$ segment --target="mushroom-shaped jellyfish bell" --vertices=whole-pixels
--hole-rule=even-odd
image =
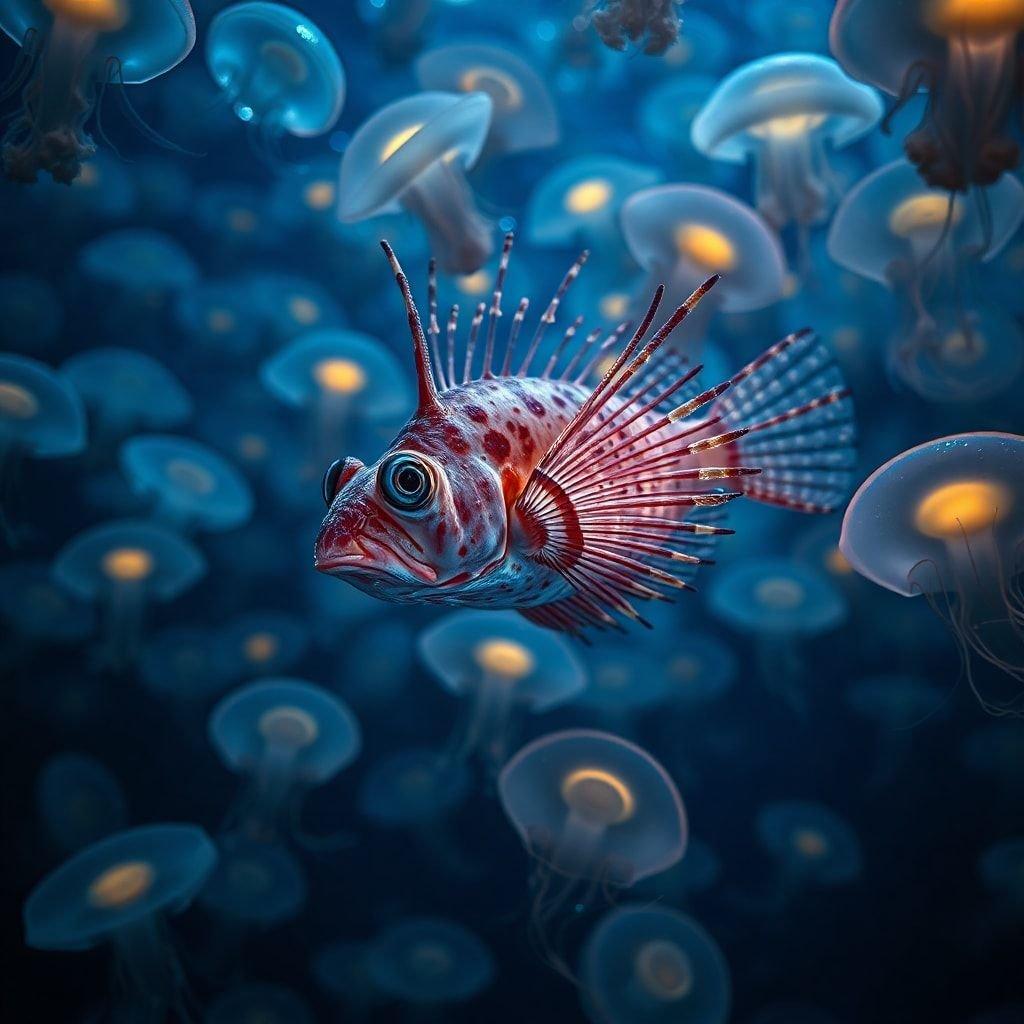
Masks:
[[[242,676],[275,675],[290,669],[305,655],[310,643],[310,631],[308,625],[297,615],[276,611],[251,611],[236,617],[223,627],[217,640],[217,645],[226,663],[236,667],[236,671]]]
[[[69,184],[80,175],[83,163],[95,153],[95,146],[86,129],[108,84],[116,86],[128,116],[149,134],[128,103],[122,86],[147,82],[173,68],[189,53],[195,41],[195,22],[188,0],[5,0],[0,9],[0,28],[23,48],[4,91],[8,97],[21,88],[21,106],[2,137],[5,176],[14,181],[35,182],[40,171],[48,171],[55,181]]]
[[[115,995],[126,1020],[163,1021],[173,1014],[184,1017],[184,977],[163,919],[186,909],[216,862],[216,849],[206,833],[198,827],[180,824],[159,824],[123,831],[91,845],[63,864],[36,886],[24,905],[25,942],[32,948],[46,950],[83,950],[109,942],[117,962],[116,977],[123,990]]]
[[[727,963],[717,944],[694,919],[677,911],[638,905],[628,905],[612,910],[599,921],[583,948],[581,970],[582,1000],[587,1017],[596,1024],[726,1024],[731,1002],[731,983]]]
[[[95,626],[95,615],[91,605],[76,598],[54,580],[48,564],[40,562],[10,562],[0,567],[0,619],[7,628],[0,663],[5,669],[15,664],[26,664],[34,654],[44,651],[53,656],[59,646],[78,644],[92,634]]]
[[[206,60],[211,74],[239,119],[254,126],[269,154],[284,132],[300,137],[316,137],[328,131],[336,122],[345,100],[345,72],[332,44],[320,28],[304,14],[284,5],[257,0],[231,5],[220,11],[210,24],[206,39]]]
[[[587,907],[598,894],[610,901],[612,888],[628,887],[643,878],[668,869],[684,855],[687,833],[685,812],[677,789],[663,767],[642,749],[614,735],[590,730],[568,730],[541,737],[524,747],[505,765],[497,783],[502,806],[534,862],[531,884],[530,940],[544,960],[558,972],[571,977],[562,946],[565,936],[564,921],[574,905]]]
[[[869,579],[903,596],[925,595],[932,608],[949,626],[960,653],[967,681],[985,710],[994,714],[1024,714],[1024,594],[1021,581],[1021,555],[1024,538],[1024,436],[981,432],[944,437],[912,448],[877,469],[856,492],[844,516],[840,548],[853,567]],[[978,658],[999,670],[990,695],[974,668]]]
[[[469,701],[469,712],[457,747],[462,757],[476,751],[494,771],[507,759],[512,718],[520,707],[536,714],[561,706],[576,697],[586,686],[586,671],[568,643],[556,634],[529,623],[514,613],[462,611],[445,616],[421,635],[419,643],[420,653],[428,668],[446,690]]]
[[[831,50],[845,70],[858,79],[870,83],[898,98],[893,115],[923,89],[929,96],[922,123],[905,138],[904,151],[929,186],[948,191],[963,191],[974,185],[989,186],[1020,163],[1020,146],[1011,134],[1015,115],[1020,117],[1022,90],[1021,34],[1024,29],[1024,4],[1017,0],[909,0],[895,5],[888,0],[839,0],[830,25]]]
[[[58,291],[50,282],[30,274],[20,273],[2,273],[0,277],[0,349],[11,349],[39,354],[49,349],[59,335],[63,322],[63,303]]]
[[[751,26],[767,50],[780,50],[790,48],[802,51],[828,52],[828,34],[831,5],[820,0],[747,0],[743,8]]]
[[[238,677],[238,665],[227,660],[217,645],[212,630],[199,626],[172,625],[159,631],[143,647],[139,655],[138,672],[140,682],[151,694],[176,703],[180,709],[201,703],[224,692]]]
[[[314,1024],[313,1014],[301,997],[295,992],[280,985],[263,983],[254,983],[237,986],[221,994],[212,1002],[204,1018],[204,1024]]]
[[[440,269],[453,273],[472,273],[485,264],[493,249],[491,226],[480,214],[464,173],[478,160],[490,127],[493,105],[486,93],[422,92],[392,103],[378,111],[359,127],[342,158],[339,187],[341,220],[349,223],[405,208],[424,224]]]
[[[721,82],[692,124],[693,145],[710,158],[741,164],[753,161],[756,181],[756,208],[777,231],[795,225],[803,232],[828,220],[836,200],[838,184],[828,164],[828,151],[846,147],[870,131],[882,116],[882,103],[876,91],[847,77],[831,59],[811,54],[787,53],[765,57],[739,67]]]
[[[43,767],[36,782],[36,805],[47,834],[58,847],[69,852],[78,850],[124,827],[127,819],[126,800],[121,785],[106,766],[91,756],[74,753],[63,753],[50,758]]]

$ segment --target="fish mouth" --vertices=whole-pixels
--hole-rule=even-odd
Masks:
[[[344,550],[322,556],[317,552],[314,559],[315,570],[328,574],[339,576],[346,574],[397,575],[387,562],[397,562],[421,583],[436,584],[438,574],[432,567],[415,559],[399,548],[377,538],[363,537],[349,542]]]

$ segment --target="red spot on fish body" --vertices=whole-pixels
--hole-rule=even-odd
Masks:
[[[462,432],[452,424],[448,423],[443,426],[442,431],[442,437],[444,442],[453,454],[464,455],[470,451],[470,446]]]
[[[498,462],[503,462],[510,456],[511,450],[511,446],[506,436],[494,430],[490,430],[485,435],[483,439],[483,446],[486,452]]]
[[[542,403],[530,396],[526,396],[524,402],[528,410],[534,415],[538,417],[544,417],[546,414],[546,410]]]
[[[488,415],[486,411],[480,407],[475,405],[466,405],[465,410],[468,417],[475,422],[482,424],[488,423]]]

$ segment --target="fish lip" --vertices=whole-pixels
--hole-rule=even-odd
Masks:
[[[346,572],[376,575],[396,575],[390,569],[374,562],[372,548],[375,547],[398,562],[422,583],[435,584],[437,580],[437,573],[429,566],[417,560],[395,546],[377,538],[364,537],[353,542],[359,551],[322,559],[314,558],[315,570],[334,575],[341,575]]]
[[[421,562],[399,548],[377,538],[364,538],[363,543],[375,545],[394,557],[420,581],[429,584],[436,584],[438,577],[437,571],[425,563]]]

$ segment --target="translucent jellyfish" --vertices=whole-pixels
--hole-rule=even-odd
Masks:
[[[273,343],[283,344],[299,334],[313,329],[344,326],[346,321],[343,311],[321,285],[296,275],[266,272],[261,272],[248,275],[249,304],[263,317],[263,325]]]
[[[642,45],[644,54],[659,55],[664,53],[678,41],[680,31],[679,6],[676,0],[587,0],[584,9],[602,41],[612,50],[623,51],[629,43]]]
[[[618,640],[599,640],[581,652],[587,669],[588,683],[576,699],[575,704],[599,712],[609,723],[614,721],[621,730],[634,717],[666,703],[669,698],[669,691],[660,668],[658,653],[654,651],[628,649]]]
[[[529,623],[516,613],[461,611],[444,617],[422,634],[418,647],[428,669],[450,693],[467,699],[471,708],[456,748],[462,757],[475,751],[494,770],[506,761],[513,716],[519,708],[538,715],[572,701],[586,686],[585,669],[567,642],[559,635]]]
[[[454,273],[471,273],[482,267],[493,250],[492,227],[479,213],[464,174],[479,158],[490,128],[493,105],[486,93],[422,92],[387,105],[362,124],[343,154],[339,187],[341,220],[351,223],[404,207],[424,224],[440,269]]]
[[[45,4],[29,0],[13,0],[0,10],[0,28],[23,48],[3,92],[8,97],[20,89],[21,105],[2,138],[5,176],[17,182],[35,182],[40,171],[47,171],[55,181],[70,185],[97,148],[86,130],[109,84],[115,87],[127,114],[148,136],[153,136],[129,105],[123,86],[147,82],[170,70],[184,59],[195,43],[195,21],[187,0],[145,0],[131,5],[123,0],[54,0]]]
[[[454,44],[430,50],[415,60],[415,71],[420,87],[426,90],[468,93],[484,92],[490,97],[493,107],[491,124],[485,147],[485,155],[504,155],[556,146],[560,135],[557,111],[543,80],[526,61],[508,49],[488,45],[470,44]]]
[[[986,888],[999,897],[1002,913],[1008,912],[1019,921],[1024,915],[1024,838],[1014,837],[996,842],[987,848],[982,855],[979,862],[979,872]]]
[[[77,851],[125,827],[127,820],[126,800],[121,785],[103,764],[91,756],[73,753],[53,755],[44,765],[36,781],[36,807],[49,836],[56,845],[68,852]]]
[[[262,337],[263,325],[259,310],[253,308],[251,291],[243,280],[204,281],[180,293],[175,305],[175,318],[178,326],[198,352],[202,352],[205,357],[232,359],[251,355],[258,347]]]
[[[790,53],[773,55],[748,63],[725,77],[691,125],[694,147],[711,158],[741,164],[753,162],[756,181],[756,208],[777,231],[794,225],[802,232],[827,221],[838,197],[838,183],[829,165],[828,152],[846,147],[869,132],[880,119],[884,108],[875,90],[849,79],[831,59],[811,54]]]
[[[739,671],[738,659],[732,649],[709,633],[703,631],[700,635],[690,634],[675,640],[660,659],[669,699],[674,705],[686,708],[700,707],[719,699],[733,686]]]
[[[581,970],[582,998],[587,1017],[596,1024],[724,1024],[728,1020],[731,1001],[731,984],[728,966],[718,945],[695,920],[674,910],[627,904],[611,911],[599,921],[584,945]]]
[[[721,178],[723,168],[711,163],[693,145],[691,128],[694,120],[718,85],[716,79],[710,75],[686,74],[673,76],[659,83],[644,96],[639,109],[639,125],[646,148],[662,157],[673,169],[674,177],[691,182],[710,183]],[[647,182],[642,187],[648,187],[656,182]]]
[[[52,577],[48,564],[32,562],[12,562],[0,567],[0,617],[9,628],[0,662],[5,667],[14,662],[26,663],[34,652],[67,644],[76,644],[91,635],[95,626],[95,616],[91,605],[76,598],[58,585]]]
[[[365,942],[337,941],[323,947],[314,955],[311,971],[317,983],[329,996],[345,1005],[352,1020],[367,1020],[376,1006],[387,1000],[387,996],[377,988],[370,973],[369,962],[369,944]]]
[[[237,663],[232,664],[217,647],[211,630],[196,626],[170,626],[160,631],[147,641],[140,652],[138,670],[141,682],[149,691],[161,697],[184,704],[202,701],[222,693],[237,677]]]
[[[993,714],[1024,714],[1024,598],[1020,579],[1024,518],[1021,488],[1024,481],[1024,436],[996,433],[969,433],[942,438],[910,449],[876,470],[857,491],[846,510],[840,546],[843,553],[857,571],[879,585],[908,597],[922,594],[951,631],[961,657],[967,681],[985,710]],[[999,670],[991,696],[985,691],[974,667],[977,658]]]
[[[176,533],[155,523],[138,520],[116,520],[86,529],[66,544],[56,556],[53,566],[54,578],[75,596],[100,607],[104,620],[102,658],[114,667],[125,667],[137,656],[146,608],[149,603],[171,601],[196,583],[206,573],[206,563],[201,553],[189,542]]]
[[[294,667],[303,657],[309,648],[310,640],[309,628],[298,615],[276,611],[251,611],[238,616],[221,629],[218,639],[218,645],[226,662],[236,667],[242,676],[277,675]]]
[[[490,985],[496,972],[492,954],[478,937],[458,923],[439,918],[410,918],[388,928],[377,935],[369,945],[367,965],[377,987],[394,998],[414,1004],[442,1005],[468,1001]]]
[[[241,256],[250,254],[255,251],[268,253],[282,242],[282,226],[266,209],[264,192],[249,183],[216,182],[202,187],[196,198],[192,213],[204,237],[204,255],[207,266],[215,266],[225,273],[233,273],[237,268]],[[272,160],[268,152],[264,159]]]
[[[48,282],[32,275],[17,273],[0,274],[0,350],[30,351],[37,354],[48,350],[59,334],[63,321],[62,301],[55,288]]]
[[[828,34],[831,5],[817,0],[751,0],[744,8],[752,28],[772,49],[790,49],[800,51],[828,52]]]
[[[299,995],[291,990],[282,986],[263,983],[255,983],[236,987],[218,996],[210,1006],[204,1017],[205,1024],[314,1024],[313,1014]]]
[[[346,86],[344,70],[330,39],[306,15],[284,5],[256,0],[231,5],[218,13],[207,30],[205,52],[209,71],[239,119],[258,128],[260,139],[270,154],[283,133],[305,138],[322,135],[333,127],[343,107]]]
[[[992,184],[1019,164],[1020,148],[1012,134],[1014,118],[1019,117],[1021,104],[1020,38],[1024,23],[1024,7],[1016,0],[910,0],[895,7],[886,0],[839,0],[830,25],[830,46],[843,68],[858,79],[870,83],[896,97],[896,112],[922,89],[929,95],[923,122],[905,139],[905,152],[930,187],[955,192]]]
[[[213,450],[193,440],[170,435],[152,434],[133,437],[121,447],[120,458],[122,469],[136,493],[152,500],[154,513],[158,518],[184,531],[200,530],[213,532],[234,529],[249,520],[253,509],[253,497],[248,483],[236,469]]]
[[[279,830],[282,817],[290,811],[292,828],[296,830],[302,789],[324,783],[356,759],[362,742],[358,723],[342,700],[320,687],[295,679],[271,679],[249,684],[229,694],[211,712],[208,729],[210,740],[227,768],[248,778],[250,786],[232,815],[232,828],[252,838],[274,837]]]
[[[337,218],[338,195],[339,155],[318,158],[286,170],[275,186],[270,203],[273,218],[293,231],[307,229],[316,233],[318,238],[328,244],[335,242],[342,236],[344,229]]]
[[[24,906],[25,941],[31,948],[47,950],[84,950],[109,942],[116,960],[116,979],[122,991],[115,996],[124,1020],[161,1021],[185,1013],[184,977],[163,919],[186,909],[216,862],[216,848],[202,829],[191,825],[161,824],[121,831],[86,848],[51,873],[33,889]]]

